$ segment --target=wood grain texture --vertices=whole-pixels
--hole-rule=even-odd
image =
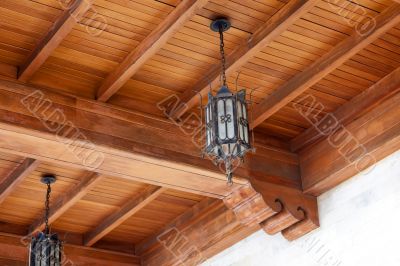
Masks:
[[[136,256],[122,253],[93,248],[84,247],[67,243],[64,243],[64,249],[65,263],[77,265],[92,265],[107,266],[112,264],[117,266],[140,265],[140,258]],[[2,232],[0,235],[0,257],[6,259],[12,260],[25,265],[28,260],[28,246],[31,238],[21,235],[8,234]],[[11,264],[15,266],[20,264]]]
[[[4,201],[6,197],[10,195],[13,191],[22,181],[22,180],[36,169],[40,162],[34,159],[28,158],[26,158],[23,162],[14,169],[3,181],[0,185],[0,204]]]
[[[162,23],[161,23],[151,32],[149,36],[140,43],[108,77],[107,77],[98,90],[97,95],[97,100],[105,102],[125,84],[150,58],[158,52],[158,51],[183,25],[187,21],[203,7],[209,0],[183,0],[165,19]]]
[[[400,90],[400,68],[398,68],[363,92],[352,99],[352,100],[338,108],[335,112],[332,113],[338,123],[347,124],[349,121],[354,120],[373,108],[384,100]],[[317,142],[324,137],[323,131],[313,126],[291,141],[292,150],[297,151],[306,146]]]
[[[325,76],[341,65],[388,30],[400,22],[400,4],[393,4],[375,18],[374,28],[365,34],[361,34],[356,28],[350,36],[333,48],[330,52],[326,54],[312,64],[302,72],[294,77],[284,84],[255,107],[254,112],[254,119],[251,124],[251,129],[259,125],[264,121],[319,81]]]
[[[66,165],[72,165],[87,169],[83,155],[98,155],[101,160],[95,161],[97,169],[100,173],[127,178],[159,186],[164,186],[193,192],[215,197],[223,197],[238,185],[248,182],[239,176],[234,179],[236,184],[231,187],[226,186],[226,180],[224,174],[220,173],[210,161],[200,159],[199,150],[192,141],[190,137],[186,137],[168,120],[153,119],[149,116],[109,107],[96,102],[52,93],[42,90],[45,94],[44,98],[53,101],[53,106],[58,108],[65,116],[64,124],[68,121],[75,126],[74,131],[78,130],[90,144],[84,145],[77,140],[73,141],[69,152],[64,152],[67,147],[64,143],[71,143],[72,138],[65,137],[61,138],[47,127],[40,119],[31,119],[31,113],[19,103],[23,98],[33,92],[37,93],[34,88],[8,83],[2,83],[4,89],[1,93],[3,101],[16,101],[12,104],[3,106],[2,124],[3,134],[10,134],[20,138],[18,142],[4,142],[2,148],[29,153],[34,153],[41,158]],[[274,148],[265,150],[266,154],[260,157],[262,148],[254,162],[250,157],[244,167],[237,170],[237,174],[246,177],[254,166],[256,176],[265,176],[269,181],[297,187],[298,175],[297,157],[289,152]],[[28,97],[28,103],[37,106],[37,96]],[[45,142],[49,149],[41,150],[36,149],[38,143]],[[54,124],[64,133],[63,125]],[[52,117],[56,123],[60,121],[60,117]],[[72,148],[79,149],[80,153],[74,153]],[[62,160],[55,154],[62,153]],[[277,165],[286,165],[290,167],[277,167]],[[21,146],[12,148],[8,145],[16,145]],[[161,128],[155,129],[157,122]],[[91,121],[98,121],[94,125]]]
[[[144,243],[139,245],[137,249],[142,258],[142,262],[146,265],[169,265],[173,263],[191,261],[194,266],[207,258],[203,253],[211,243],[214,243],[228,235],[239,226],[233,213],[225,207],[221,201],[215,201],[202,202],[194,206],[193,209],[179,217],[172,223]]]
[[[93,0],[74,0],[67,9],[65,9],[60,18],[56,21],[52,27],[47,33],[45,37],[38,43],[35,49],[28,58],[24,64],[20,68],[18,72],[18,80],[27,82],[33,75],[42,65],[51,54],[59,45],[66,36],[70,33],[72,29],[79,21],[87,10],[91,7]]]
[[[251,36],[246,43],[242,44],[229,54],[226,59],[227,67],[226,71],[227,75],[233,73],[246,63],[266,46],[270,43],[283,32],[296,20],[311,9],[317,1],[296,1],[298,0],[289,2],[275,14]],[[196,83],[193,87],[187,89],[181,97],[181,99],[185,104],[184,108],[176,113],[176,117],[180,117],[184,112],[191,109],[195,105],[198,100],[197,92],[205,95],[208,90],[208,86],[215,87],[219,84],[220,66],[218,65],[209,70],[200,81]]]
[[[398,117],[400,110],[400,92],[397,92],[374,108],[354,120],[344,124],[339,123],[335,123],[328,127],[326,137],[316,145],[313,145],[304,149],[300,153],[300,158],[304,191],[313,195],[319,195],[332,188],[382,159],[400,148],[400,127]]]
[[[316,197],[305,194],[300,190],[273,185],[254,178],[249,180],[251,185],[244,185],[240,188],[224,199],[225,205],[234,212],[237,220],[244,226],[252,227],[259,224],[268,234],[275,234],[280,232],[290,241],[294,240],[306,234],[319,227],[318,209]],[[290,230],[290,234],[285,233],[285,230]]]
[[[119,211],[113,214],[107,218],[99,225],[92,231],[86,234],[84,241],[85,246],[91,246],[107,234],[113,230],[121,224],[130,217],[142,209],[167,189],[160,187],[148,187],[142,194],[123,205]]]
[[[80,183],[74,187],[67,193],[59,198],[55,200],[53,204],[51,202],[49,217],[49,223],[50,225],[77,202],[86,195],[86,193],[98,184],[101,179],[101,175],[95,173],[91,173],[89,172],[82,177]],[[42,216],[38,220],[33,223],[30,229],[30,233],[34,233],[36,231],[42,230],[44,227],[44,220]]]

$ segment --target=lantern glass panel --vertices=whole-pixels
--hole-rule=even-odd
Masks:
[[[207,148],[211,143],[211,135],[210,118],[210,105],[207,105],[206,108],[206,141],[207,139],[206,144]]]
[[[247,118],[247,112],[246,105],[243,101],[242,106],[243,111],[243,115],[244,121],[243,119],[244,125],[243,124],[244,137],[244,141],[247,145],[249,143],[249,139],[248,132],[249,134]]]
[[[219,99],[217,104],[218,116],[218,136],[220,140],[225,140],[226,138],[226,134],[225,115],[225,107],[224,100],[220,99]]]
[[[240,120],[242,116],[242,112],[241,105],[240,101],[237,101],[237,116],[238,132],[238,139],[243,139],[243,131],[242,126],[240,122]]]
[[[232,98],[228,98],[225,102],[226,110],[225,119],[227,127],[227,136],[229,139],[233,139],[235,136],[234,122],[233,120],[234,116],[233,111],[233,103]]]

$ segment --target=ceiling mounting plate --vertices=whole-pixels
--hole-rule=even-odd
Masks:
[[[46,174],[41,177],[41,182],[44,184],[52,184],[56,182],[56,178],[55,175],[50,174]]]
[[[228,19],[224,18],[220,18],[211,22],[210,26],[211,30],[215,32],[219,32],[219,28],[222,26],[223,31],[224,31],[228,30],[231,26],[231,24]]]

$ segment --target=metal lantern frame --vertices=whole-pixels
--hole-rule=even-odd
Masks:
[[[234,161],[238,159],[242,162],[246,153],[252,149],[247,108],[246,91],[242,90],[236,93],[232,93],[227,86],[225,71],[225,58],[223,36],[223,32],[230,28],[230,22],[226,19],[217,19],[211,23],[210,28],[214,31],[220,33],[220,49],[222,65],[221,77],[222,81],[222,86],[214,97],[211,91],[208,95],[208,103],[205,107],[206,143],[204,152],[212,158],[216,163],[223,163],[225,167],[225,171],[228,179],[228,183],[232,185],[232,174]]]
[[[222,87],[215,97],[210,92],[208,95],[209,102],[206,107],[206,135],[207,139],[206,144],[206,150],[207,154],[214,154],[218,159],[216,160],[223,160],[228,158],[227,153],[224,149],[225,146],[229,154],[234,154],[235,157],[243,157],[245,153],[251,149],[249,127],[247,109],[247,103],[245,99],[245,90],[241,90],[236,94],[231,93],[226,87]],[[222,117],[219,111],[223,107],[224,111]],[[232,126],[232,130],[228,128]]]
[[[62,240],[61,242],[56,234],[51,234],[48,222],[49,215],[50,209],[49,204],[50,202],[51,184],[55,183],[56,179],[55,175],[45,175],[41,177],[41,182],[47,185],[47,189],[45,205],[45,228],[43,232],[40,232],[33,237],[30,245],[29,254],[29,266],[62,266]]]

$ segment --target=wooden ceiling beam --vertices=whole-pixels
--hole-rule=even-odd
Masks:
[[[229,237],[244,229],[248,234],[261,228],[259,224],[265,221],[272,230],[268,233],[275,233],[282,230],[283,236],[289,240],[293,240],[306,234],[319,226],[316,197],[305,195],[300,190],[287,189],[280,187],[273,187],[258,180],[251,180],[253,186],[243,186],[223,201],[207,198],[195,205],[161,230],[135,246],[135,254],[140,255],[145,265],[174,265],[178,262],[189,265],[197,265],[206,259],[228,247],[231,243]],[[241,233],[240,237],[248,236]]]
[[[63,246],[63,259],[64,265],[92,265],[107,266],[111,265],[116,266],[129,266],[127,265],[137,266],[141,265],[140,261],[140,257],[130,254],[96,248],[85,247],[78,245],[71,244],[67,242]],[[28,262],[28,250],[31,238],[30,236],[19,235],[0,232],[0,258],[7,259],[13,262],[8,265],[26,265]]]
[[[293,0],[295,1],[290,1],[275,14],[263,25],[244,43],[238,47],[227,56],[226,61],[226,74],[229,75],[233,73],[239,69],[283,32],[287,30],[294,22],[309,11],[319,0],[312,0],[308,1],[302,0]],[[199,99],[197,94],[200,93],[204,96],[209,90],[210,82],[213,89],[220,84],[220,66],[218,65],[209,70],[200,81],[192,87],[187,89],[181,96],[181,101],[185,103],[182,109],[176,113],[176,117],[180,117],[183,113],[192,108],[196,105]]]
[[[315,145],[308,146],[300,151],[300,161],[301,165],[303,186],[305,193],[311,194],[317,196],[336,186],[355,175],[366,169],[385,157],[400,149],[400,123],[399,119],[400,109],[400,92],[398,89],[396,93],[387,98],[378,105],[361,115],[353,119],[348,119],[347,123],[342,123],[338,122],[333,115],[321,122],[325,124],[324,129],[325,137]],[[352,102],[345,106],[340,110],[348,110],[353,107]]]
[[[208,210],[209,211],[216,206],[224,206],[218,200],[209,198],[205,198],[205,199],[201,201],[182,214],[177,217],[173,221],[166,225],[156,233],[150,236],[143,240],[139,243],[135,245],[135,254],[142,255],[151,251],[156,246],[160,244],[159,239],[158,241],[158,236],[174,228],[182,228],[180,229],[188,228],[197,220],[206,215]]]
[[[25,82],[27,82],[43,64],[51,54],[71,31],[77,23],[90,8],[94,0],[73,0],[69,7],[64,10],[59,18],[54,23],[52,27],[37,45],[25,62],[19,69],[18,74],[18,80]]]
[[[27,158],[19,165],[4,179],[0,185],[0,204],[5,200],[7,196],[9,196],[24,179],[26,177],[30,174],[36,169],[39,164],[39,161],[34,159],[28,158]]]
[[[155,187],[151,186],[145,190],[142,194],[137,197],[132,199],[122,206],[119,211],[116,212],[107,218],[94,229],[86,234],[85,233],[84,240],[84,246],[91,246],[93,245],[102,238],[143,208],[155,199],[167,189],[160,187]]]
[[[368,111],[375,107],[384,100],[396,93],[400,90],[400,68],[398,68],[390,73],[375,84],[363,92],[352,99],[352,100],[338,108],[335,112],[329,114],[325,117],[331,116],[335,117],[338,123],[345,124],[356,119]],[[293,151],[297,151],[320,140],[325,136],[319,128],[312,126],[290,142]]]
[[[92,170],[107,175],[119,177],[155,185],[223,199],[239,186],[249,182],[243,178],[256,176],[266,181],[300,189],[300,179],[297,155],[278,147],[268,146],[268,141],[256,143],[257,154],[248,156],[244,165],[235,171],[234,185],[227,187],[225,175],[208,159],[201,159],[200,152],[201,148],[194,143],[192,135],[184,134],[180,128],[167,119],[162,119],[109,106],[99,102],[56,93],[44,89],[38,90],[34,87],[4,81],[0,81],[0,150],[66,166]],[[49,113],[43,114],[42,110],[49,110]]]
[[[270,117],[275,113],[299,96],[309,88],[315,84],[328,74],[341,65],[380,36],[400,22],[400,4],[394,4],[375,17],[375,23],[371,24],[374,28],[367,33],[361,35],[356,28],[351,35],[337,45],[329,52],[317,60],[303,71],[295,76],[285,83],[257,105],[254,107],[254,118],[251,124],[251,128],[254,128]]]
[[[197,204],[177,218],[154,235],[144,240],[136,246],[136,252],[142,259],[143,265],[172,265],[177,262],[186,264],[187,260],[194,259],[198,261],[194,262],[187,265],[196,265],[205,259],[202,253],[210,243],[215,243],[224,236],[225,236],[240,226],[232,211],[228,210],[221,201],[207,198]]]
[[[178,5],[166,18],[163,22],[162,22],[135,48],[113,72],[109,74],[97,91],[97,100],[100,101],[105,102],[123,86],[152,56],[156,54],[167,41],[192,17],[209,1],[207,0],[183,0]]]
[[[260,224],[269,229],[268,233],[282,232],[283,236],[289,240],[296,239],[319,227],[317,199],[313,196],[303,194],[300,190],[270,184],[261,180],[251,179],[249,185],[244,185],[236,190],[223,200],[223,204],[218,200],[207,198],[194,206],[161,230],[152,236],[135,245],[135,253],[141,256],[144,261],[158,265],[159,260],[163,259],[185,261],[188,254],[184,252],[179,253],[184,257],[177,256],[170,258],[166,253],[174,252],[177,243],[188,243],[188,248],[201,253],[208,249],[203,247],[220,241],[222,245],[224,241],[220,239],[241,227],[252,228],[260,228]]]
[[[87,192],[96,186],[102,178],[102,176],[96,173],[92,173],[88,172],[83,176],[81,177],[80,182],[67,193],[66,193],[59,198],[54,201],[54,204],[51,204],[50,209],[49,220],[49,224],[53,223],[57,219],[70,208],[87,194]],[[29,233],[31,234],[44,228],[44,221],[43,217],[41,217],[34,222],[33,222],[30,228]]]

